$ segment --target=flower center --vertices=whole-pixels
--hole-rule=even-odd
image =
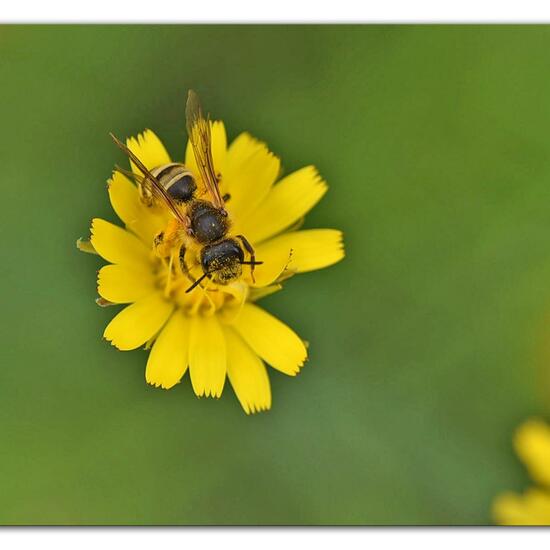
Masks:
[[[194,283],[204,274],[199,261],[199,247],[188,248],[183,252],[174,250],[168,258],[160,258],[152,250],[152,255],[157,287],[163,292],[165,297],[171,300],[189,316],[200,315],[208,316],[218,313],[223,309],[225,313],[230,313],[232,309],[238,312],[248,295],[248,285],[242,281],[235,281],[227,285],[218,285],[206,276],[200,284],[189,290]]]

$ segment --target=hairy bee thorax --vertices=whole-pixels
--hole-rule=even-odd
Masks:
[[[229,229],[229,221],[226,214],[219,209],[213,206],[210,202],[202,200],[195,200],[189,204],[187,215],[188,214],[190,221],[190,227],[192,236],[201,244],[209,244],[217,242],[225,236]]]

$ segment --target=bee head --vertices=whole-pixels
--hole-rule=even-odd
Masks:
[[[239,277],[242,273],[242,264],[244,260],[244,253],[238,242],[234,239],[228,238],[214,244],[203,247],[201,254],[201,263],[204,273],[217,284],[226,284]]]

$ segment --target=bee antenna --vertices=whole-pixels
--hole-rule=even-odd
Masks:
[[[185,293],[189,293],[190,292],[196,287],[208,276],[210,272],[206,272],[189,287],[185,292]]]
[[[190,292],[195,288],[209,275],[219,270],[214,270],[206,272],[198,279],[187,289],[186,289],[185,293],[189,293]],[[256,265],[260,265],[264,263],[263,261],[244,261],[239,263],[242,265],[250,265],[254,266]]]

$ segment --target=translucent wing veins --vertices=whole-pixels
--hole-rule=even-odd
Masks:
[[[177,205],[159,182],[132,151],[117,138],[114,134],[110,133],[111,137],[115,143],[131,160],[142,173],[144,178],[146,178],[151,184],[151,190],[154,196],[168,207],[175,217],[186,226],[188,225],[188,219],[181,211]]]
[[[186,107],[186,125],[189,138],[191,142],[196,162],[202,179],[212,199],[213,205],[223,210],[224,206],[224,202],[219,190],[218,179],[214,165],[212,153],[211,136],[211,128],[209,119],[204,117],[198,96],[193,90],[190,90],[188,96]]]

